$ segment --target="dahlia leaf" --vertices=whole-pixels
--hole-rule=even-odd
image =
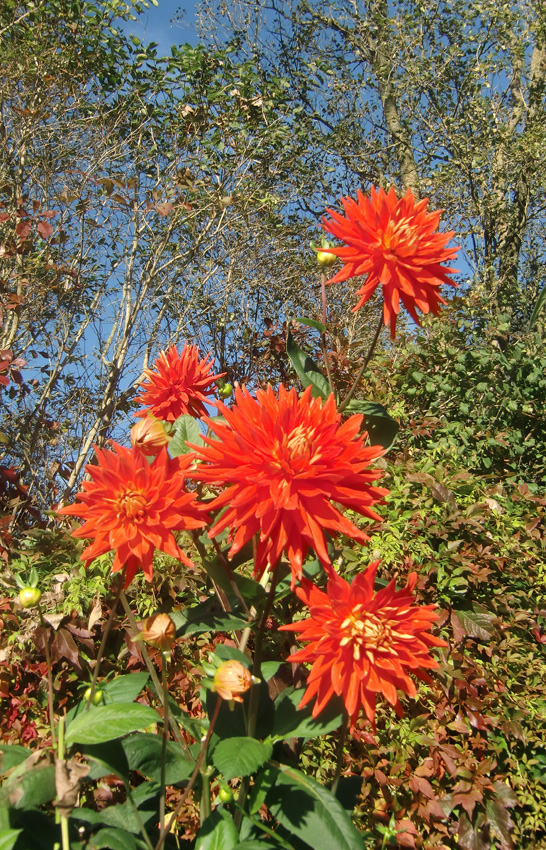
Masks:
[[[287,829],[315,850],[363,850],[363,839],[353,825],[350,817],[331,792],[305,774],[293,768],[280,765],[279,768],[270,768],[277,774],[275,783],[267,795],[267,805],[272,815]]]
[[[110,850],[137,850],[137,846],[136,841],[133,835],[125,830],[114,827],[108,827],[101,830],[93,835],[93,847],[97,850],[102,850],[102,848],[110,848]]]
[[[233,847],[238,842],[239,834],[231,815],[220,810],[216,809],[213,813],[206,818],[202,824],[196,839],[196,847],[199,850],[226,850]]]
[[[122,745],[125,752],[130,770],[135,770],[157,782],[161,781],[162,739],[159,735],[138,733],[124,740]],[[194,766],[193,762],[185,758],[182,750],[178,743],[167,741],[165,755],[165,781],[169,786],[189,779]]]
[[[93,711],[85,712],[74,719],[70,725],[66,734],[66,743],[97,744],[110,741],[158,722],[159,716],[155,710],[150,707],[135,703],[115,703],[110,705],[96,707]]]
[[[7,829],[1,831],[0,836],[0,850],[10,850],[14,847],[18,837],[22,833],[23,829]]]
[[[368,432],[371,445],[380,445],[387,451],[393,444],[399,429],[399,425],[381,404],[375,402],[352,399],[346,407],[346,412],[353,413],[362,414],[364,418],[363,423],[364,429]]]
[[[253,774],[271,757],[273,750],[272,744],[268,742],[263,743],[248,737],[233,737],[219,742],[213,751],[212,758],[214,765],[224,776],[228,780]]]
[[[322,333],[326,330],[326,325],[316,320],[310,319],[303,317],[297,317],[293,320],[306,326],[312,327],[316,329]]]
[[[178,418],[174,424],[174,435],[168,446],[169,455],[173,458],[193,451],[187,444],[188,442],[197,445],[202,445],[203,442],[201,432],[197,420],[192,416],[186,414]]]
[[[288,331],[286,347],[287,353],[304,388],[312,387],[311,393],[313,397],[321,397],[324,401],[331,395],[332,390],[327,379],[321,372],[316,364],[296,343],[290,330]]]
[[[326,708],[316,718],[312,718],[312,705],[307,706],[301,709],[298,708],[306,689],[298,689],[286,688],[275,703],[275,715],[272,733],[272,738],[280,740],[291,738],[311,738],[328,733],[341,725],[343,718],[343,701],[339,698],[332,699]]]
[[[26,760],[32,753],[25,747],[17,745],[0,744],[0,774],[6,773],[14,767]]]
[[[211,611],[211,602],[207,601],[181,611],[172,612],[171,616],[175,623],[178,637],[217,631],[222,632],[236,630],[246,627],[249,623],[246,619],[231,612]]]
[[[5,782],[0,790],[0,807],[2,808],[10,806],[18,810],[34,807],[38,807],[53,800],[56,794],[55,779],[55,769],[53,765],[36,764],[29,760],[26,771],[22,774],[18,771],[14,772]],[[34,761],[33,756],[29,757]]]

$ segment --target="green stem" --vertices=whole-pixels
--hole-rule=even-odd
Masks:
[[[202,742],[201,750],[195,764],[194,769],[182,796],[177,805],[167,825],[162,824],[159,839],[154,850],[160,850],[169,832],[185,802],[192,788],[199,773],[212,735],[219,711],[222,700],[219,696],[209,725],[207,733]]]
[[[271,572],[271,584],[266,603],[262,615],[259,628],[256,637],[252,673],[258,680],[261,676],[261,663],[264,637],[266,624],[274,602],[278,576],[278,563]],[[248,710],[247,729],[247,737],[254,737],[257,723],[260,682],[251,686]],[[236,811],[235,822],[239,828],[244,809],[249,789],[249,777],[243,777],[237,801],[237,807],[242,811]]]
[[[44,644],[47,669],[48,693],[48,711],[52,742],[53,749],[56,745],[55,720],[54,716],[53,693],[53,685],[51,657],[49,645],[49,630],[44,620],[40,604],[38,604],[38,609],[40,620],[44,633]]]
[[[61,815],[60,818],[61,834],[62,850],[70,850],[69,828],[68,817],[65,815]],[[60,760],[64,760],[65,756],[64,735],[64,727],[65,719],[63,715],[59,719],[57,757]]]
[[[331,391],[333,394],[335,392],[332,378],[326,335],[326,331],[321,331],[321,346],[326,369],[327,376]],[[321,274],[321,279],[322,317],[322,322],[325,327],[327,323],[326,292],[325,287],[325,275]]]
[[[135,816],[138,825],[145,843],[148,850],[154,850],[153,845],[148,835],[144,824],[142,820],[136,803],[135,802],[129,785],[127,783],[125,786],[128,800],[132,806]]]
[[[152,661],[149,655],[146,645],[142,642],[141,649],[145,663],[153,683],[157,695],[165,711],[164,697],[163,690]],[[182,738],[178,724],[170,711],[168,715],[168,720],[171,730],[176,741],[181,747],[187,760],[192,760],[191,754],[188,747]],[[138,637],[139,631],[136,621],[124,592],[122,591],[120,597],[126,615],[128,619],[134,635]]]
[[[271,837],[274,838],[275,842],[288,850],[295,850],[294,846],[284,839],[279,836],[279,834],[268,827],[260,820],[249,814],[240,808],[237,802],[233,803],[242,816],[246,817],[251,823]]]
[[[165,652],[162,655],[162,668],[163,704],[164,712],[162,736],[161,764],[160,783],[160,793],[159,822],[163,826],[165,815],[165,783],[166,751],[169,721],[168,698],[167,658],[169,653]]]
[[[111,630],[123,588],[123,573],[118,579],[115,596],[112,605],[104,631],[94,669],[89,695],[85,707],[85,711],[89,710],[93,700],[101,664],[104,654],[109,634]]]
[[[377,329],[373,340],[363,365],[360,370],[347,395],[338,407],[339,412],[343,412],[353,397],[364,373],[369,363],[377,343],[383,324],[383,315],[381,314]]]
[[[347,712],[345,709],[343,719],[339,732],[339,738],[336,750],[336,765],[334,777],[331,787],[331,791],[335,796],[337,789],[343,764],[344,745],[349,723],[349,717]]]

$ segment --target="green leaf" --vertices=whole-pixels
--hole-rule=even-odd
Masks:
[[[386,409],[381,404],[369,401],[357,400],[352,399],[346,407],[346,412],[361,414],[364,416],[363,424],[369,435],[371,445],[380,445],[386,450],[390,448],[394,442],[399,429],[399,424],[389,414]]]
[[[287,829],[315,850],[363,850],[363,840],[353,825],[350,817],[329,790],[294,768],[282,766],[269,769],[276,773],[276,781],[267,796],[267,804],[272,815]]]
[[[228,576],[226,569],[218,557],[211,560],[204,559],[202,562],[204,568],[209,576],[223,589],[232,605],[236,607],[241,605],[233,588],[232,581],[236,585],[242,597],[249,606],[253,604],[256,608],[266,597],[266,591],[260,583],[248,577],[241,575],[234,571]]]
[[[286,846],[275,842],[271,837],[267,839],[251,839],[238,843],[230,849],[232,850],[279,850],[279,848]]]
[[[532,312],[529,322],[529,330],[532,331],[544,306],[546,303],[546,287],[544,287],[540,293],[538,297]]]
[[[312,397],[320,397],[326,400],[332,391],[328,381],[311,358],[296,344],[290,330],[289,329],[287,337],[286,350],[298,376],[304,387],[312,386]]]
[[[275,739],[286,739],[294,737],[310,738],[325,734],[341,725],[343,717],[343,701],[339,698],[332,699],[324,710],[316,718],[312,718],[312,704],[299,710],[298,706],[306,690],[300,689],[286,688],[275,703],[275,714],[272,733],[271,737]]]
[[[158,713],[150,707],[134,703],[115,703],[109,705],[97,707],[94,711],[81,714],[73,720],[66,735],[66,743],[97,744],[113,740],[122,736],[146,727],[160,720]]]
[[[201,827],[197,836],[195,846],[195,850],[230,850],[238,841],[239,836],[233,820],[229,814],[216,810],[206,818]]]
[[[479,606],[475,606],[475,610],[454,610],[452,613],[452,623],[457,633],[457,623],[453,622],[455,617],[464,635],[455,635],[458,640],[465,636],[481,639],[486,641],[491,639],[495,635],[494,617]]]
[[[18,837],[22,832],[24,830],[16,829],[7,829],[5,830],[0,830],[0,850],[10,850],[14,847]]]
[[[174,435],[168,446],[168,452],[172,458],[193,451],[187,444],[188,442],[198,446],[203,444],[202,435],[197,420],[193,417],[189,415],[183,415],[174,422]]]
[[[174,612],[170,615],[175,623],[178,637],[217,631],[223,632],[242,629],[248,625],[248,621],[244,618],[236,615],[232,612],[226,612],[219,610],[210,610],[212,606],[216,607],[216,600],[208,600],[195,606]]]
[[[53,800],[56,795],[55,778],[55,769],[53,765],[36,765],[32,764],[26,773],[10,776],[0,790],[0,806],[8,805],[16,809],[23,809],[33,807],[38,807]]]
[[[101,830],[93,836],[91,842],[94,850],[103,850],[103,848],[109,848],[109,850],[137,850],[137,844],[133,835],[127,831],[117,828],[109,827]]]
[[[135,672],[126,675],[122,675],[103,685],[101,685],[106,703],[126,703],[133,702],[146,685],[149,678],[149,674],[144,672],[140,673]]]
[[[326,330],[326,325],[325,325],[319,321],[302,317],[297,317],[293,320],[296,321],[303,325],[312,327],[318,330],[322,333]]]
[[[87,745],[85,748],[85,756],[93,763],[89,778],[96,779],[111,773],[116,775],[126,783],[129,783],[129,773],[130,769],[125,752],[119,740],[114,740],[103,744]],[[107,773],[103,773],[106,769]]]
[[[0,747],[0,773],[5,773],[24,761],[32,754],[31,751],[24,747],[17,745],[12,745],[2,744]]]
[[[139,733],[125,739],[122,744],[131,770],[137,770],[145,776],[160,783],[161,773],[162,738],[158,735]],[[193,762],[185,758],[180,745],[174,742],[168,741],[166,746],[165,763],[165,781],[169,786],[189,779],[194,766]]]
[[[259,742],[253,738],[243,737],[233,737],[226,740],[220,741],[215,748],[212,755],[214,765],[224,776],[228,780],[238,777],[244,777],[256,772],[272,755],[272,744]]]

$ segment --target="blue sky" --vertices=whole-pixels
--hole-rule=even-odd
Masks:
[[[131,33],[140,38],[144,43],[157,42],[159,55],[169,55],[171,45],[185,43],[196,44],[198,40],[194,23],[194,8],[192,3],[181,4],[180,0],[158,0],[158,6],[156,7],[149,3],[149,10],[143,14],[138,16],[137,20],[125,26],[126,32]],[[172,24],[173,18],[177,18],[176,23]]]

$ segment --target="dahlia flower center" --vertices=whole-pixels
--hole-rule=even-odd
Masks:
[[[386,620],[375,614],[362,611],[363,605],[355,605],[350,614],[341,624],[341,630],[345,633],[340,642],[341,647],[351,644],[354,659],[359,661],[362,651],[370,656],[373,650],[381,649],[386,644],[392,644],[392,629]]]
[[[307,468],[312,462],[318,458],[318,454],[313,452],[312,441],[315,433],[315,429],[303,425],[299,425],[288,434],[284,435],[281,442],[277,440],[272,452],[275,465],[288,474],[292,474],[297,473]]]
[[[418,240],[418,235],[414,226],[411,224],[410,219],[406,218],[398,221],[389,220],[386,228],[381,235],[381,240],[383,249],[388,256],[394,257],[398,254],[405,255],[412,252]]]
[[[141,492],[128,489],[119,494],[117,500],[118,516],[133,520],[140,521],[145,517],[147,506],[147,500],[145,495]]]

